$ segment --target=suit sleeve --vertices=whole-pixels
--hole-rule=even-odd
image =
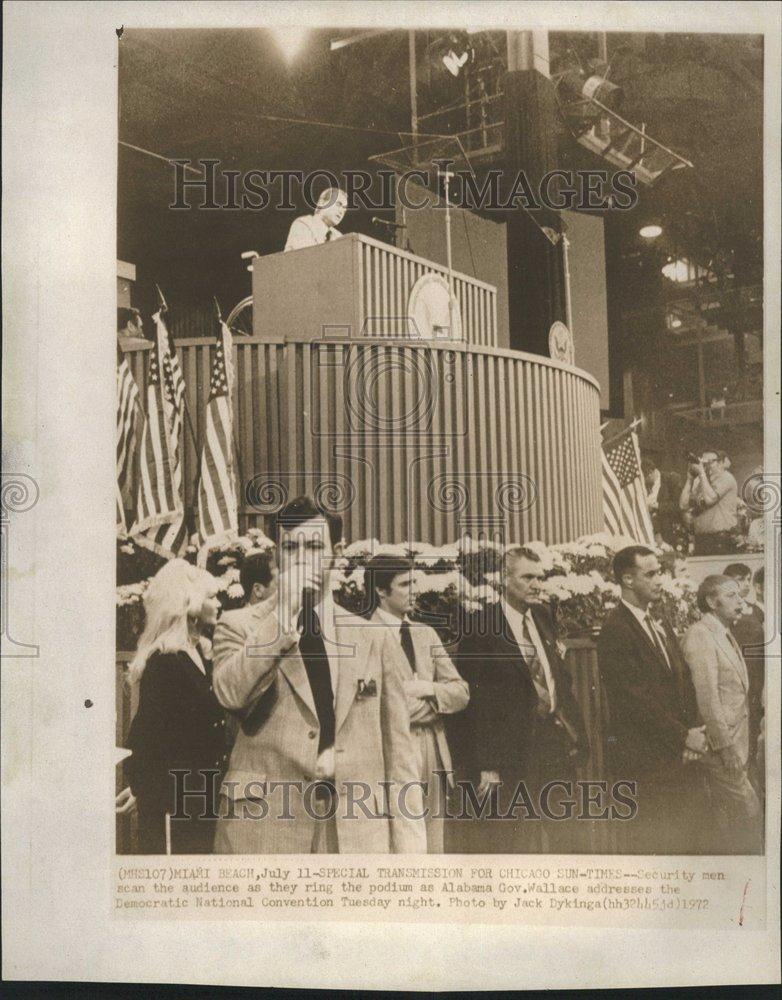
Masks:
[[[389,784],[388,801],[391,818],[391,845],[393,853],[427,853],[426,828],[422,813],[421,785],[414,784],[419,780],[416,746],[411,735],[407,703],[402,684],[402,652],[387,630],[382,629],[379,652],[382,668],[381,723],[386,779]],[[407,787],[404,814],[400,809],[399,793],[402,787]]]
[[[699,712],[706,725],[706,730],[710,745],[716,751],[732,746],[734,742],[725,717],[718,691],[718,674],[719,670],[717,652],[710,635],[704,634],[703,629],[691,628],[685,635],[682,645],[683,653],[690,670],[694,686]]]
[[[457,713],[465,709],[469,701],[470,696],[468,684],[461,676],[436,633],[432,630],[432,641],[430,653],[433,665],[433,683],[435,700],[438,713],[442,715]]]
[[[657,699],[651,696],[643,680],[643,668],[634,657],[632,647],[618,629],[604,627],[598,641],[598,658],[600,672],[606,687],[610,714],[620,715],[629,724],[635,724],[640,733],[653,729],[657,740],[661,740],[673,753],[679,754],[684,748],[688,728]]]
[[[457,657],[459,673],[468,681],[470,698],[465,717],[465,738],[470,766],[475,772],[488,771],[500,772],[505,753],[506,734],[498,720],[497,705],[507,700],[500,673],[492,669],[486,650],[483,646],[486,641],[487,629],[486,624],[476,624],[475,619],[460,640]]]
[[[271,613],[258,621],[257,629],[252,633],[231,621],[219,621],[215,629],[213,640],[213,685],[216,696],[224,707],[235,712],[245,713],[251,709],[276,680],[278,663],[291,644],[291,639],[282,634],[276,614]]]

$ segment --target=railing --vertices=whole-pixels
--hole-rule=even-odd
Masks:
[[[711,427],[720,426],[743,425],[763,422],[763,399],[731,403],[727,403],[723,406],[705,407],[700,407],[684,410],[676,410],[675,416],[690,423]]]
[[[477,530],[509,540],[538,539],[551,545],[601,530],[603,521],[600,470],[599,397],[595,381],[584,372],[536,355],[450,343],[382,342],[279,343],[238,337],[235,343],[234,431],[239,469],[241,526],[260,525],[271,511],[247,497],[247,483],[255,482],[254,496],[262,496],[261,479],[291,496],[334,482],[340,495],[352,497],[341,510],[348,539],[378,538],[384,541],[419,540],[440,545]],[[199,451],[203,435],[215,341],[181,341],[177,345]],[[186,426],[182,436],[185,504],[191,507],[198,454]],[[131,349],[126,353],[144,401],[147,375],[146,349]]]
[[[365,334],[370,337],[401,338],[409,336],[408,302],[414,285],[424,274],[435,273],[448,282],[447,268],[403,250],[362,235],[358,238],[359,266],[361,294],[361,313],[367,324]],[[452,272],[453,292],[459,306],[463,341],[472,345],[492,347],[497,345],[497,292],[496,287],[459,272]]]

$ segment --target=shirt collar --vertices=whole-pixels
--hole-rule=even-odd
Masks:
[[[728,629],[720,620],[716,615],[711,612],[707,612],[703,614],[703,619],[710,628],[714,631],[726,634],[728,634]]]
[[[648,609],[645,611],[630,603],[624,599],[621,599],[621,603],[628,609],[641,624],[645,624],[647,617],[649,613]]]
[[[500,600],[501,607],[506,619],[520,619],[525,620],[529,611],[528,607],[523,612],[516,609],[511,606],[503,596]]]

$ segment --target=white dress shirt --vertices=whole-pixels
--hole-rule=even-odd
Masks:
[[[556,687],[555,683],[545,648],[536,625],[529,609],[523,614],[515,609],[502,598],[501,607],[516,641],[520,648],[525,661],[531,664],[533,657],[537,657],[543,669],[551,712],[555,712],[557,705]]]
[[[285,252],[318,245],[339,238],[342,234],[335,228],[327,225],[319,215],[307,215],[296,218],[291,225],[284,248]]]

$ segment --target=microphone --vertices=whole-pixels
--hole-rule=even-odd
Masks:
[[[380,225],[395,229],[407,229],[406,225],[400,224],[379,218],[380,217],[372,217],[371,221],[373,224]]]

